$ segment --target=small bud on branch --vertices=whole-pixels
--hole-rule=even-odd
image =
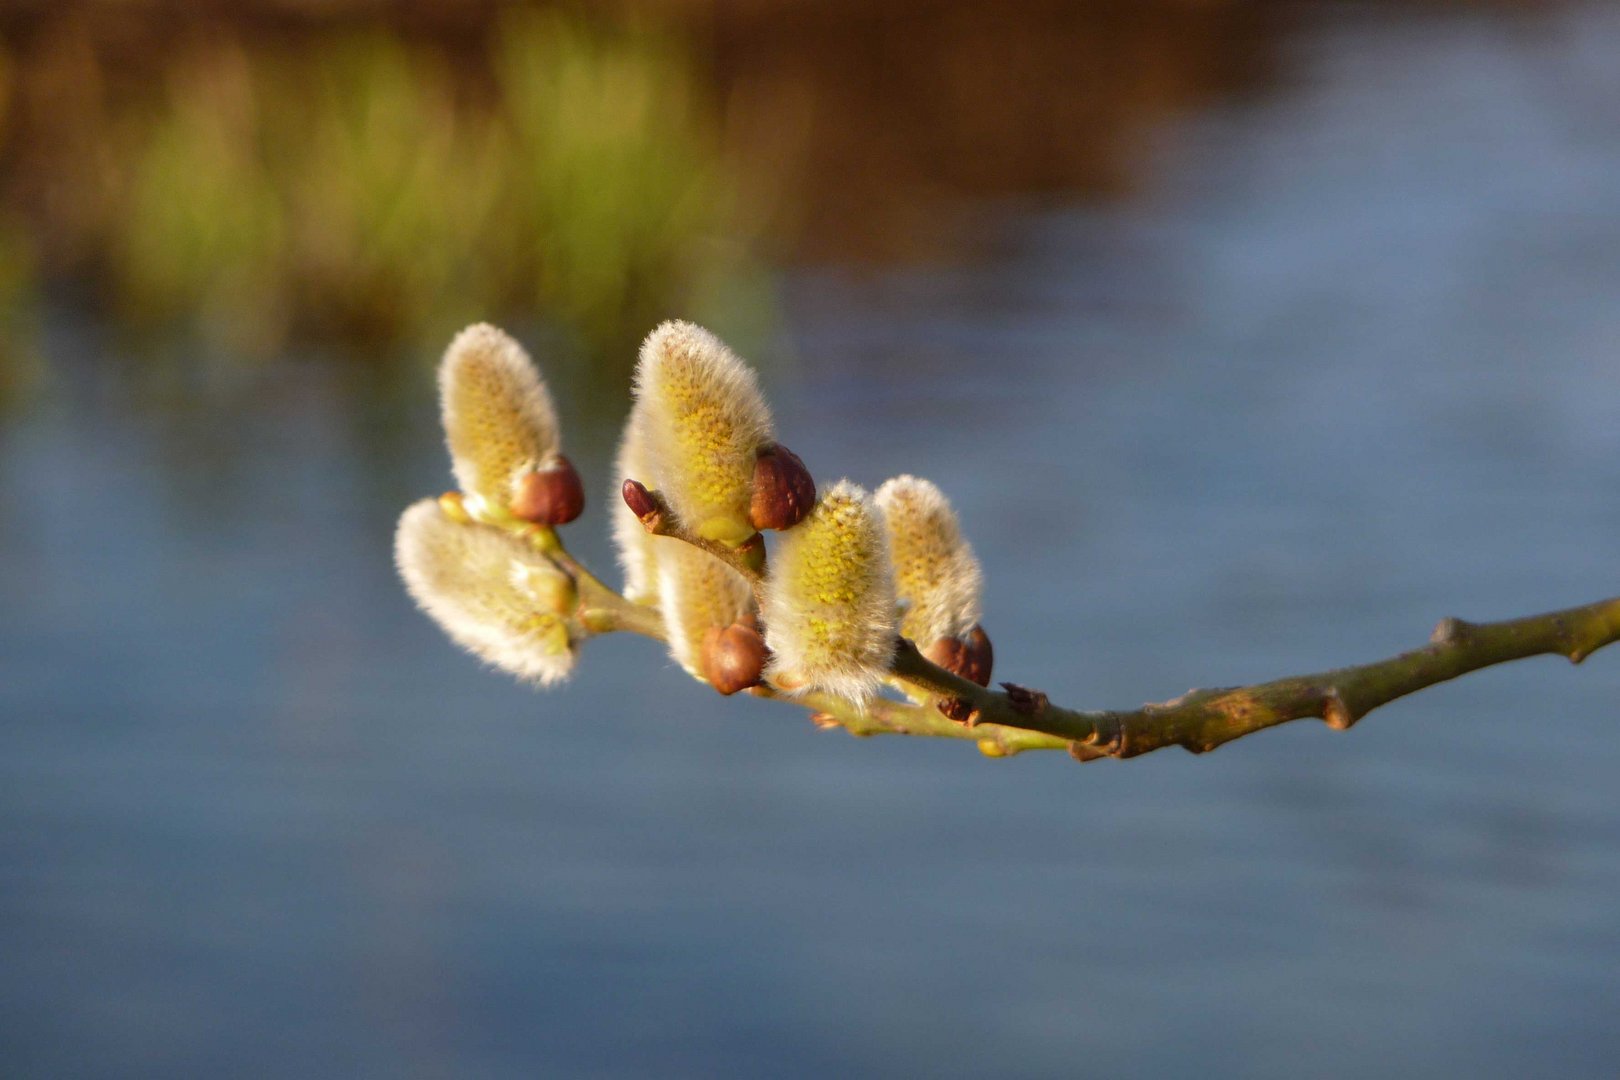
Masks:
[[[750,521],[756,530],[783,530],[798,524],[813,507],[816,497],[815,481],[801,459],[789,449],[774,443],[761,448],[756,459],[750,508]]]
[[[920,647],[924,656],[937,665],[982,687],[989,687],[993,664],[993,652],[990,640],[980,625],[976,623],[965,638],[941,638]]]
[[[625,505],[636,518],[638,522],[644,524],[662,509],[645,485],[632,478],[627,478],[621,485],[621,494]],[[642,529],[643,534],[648,530]]]
[[[768,653],[763,639],[757,629],[743,621],[724,628],[712,627],[705,632],[702,653],[702,675],[722,695],[729,695],[760,684]]]
[[[521,473],[516,481],[510,509],[513,515],[522,520],[549,526],[565,524],[576,519],[584,509],[584,493],[580,477],[567,457],[558,453],[542,469]]]

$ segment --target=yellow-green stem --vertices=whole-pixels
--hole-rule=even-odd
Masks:
[[[862,706],[820,692],[789,697],[763,686],[754,695],[800,705],[860,736],[889,733],[967,739],[995,757],[1033,749],[1067,749],[1077,760],[1132,757],[1171,745],[1202,753],[1246,735],[1296,719],[1319,718],[1337,730],[1347,729],[1367,713],[1402,696],[1489,666],[1543,654],[1563,655],[1575,663],[1620,638],[1620,597],[1583,606],[1493,623],[1469,623],[1452,617],[1442,620],[1425,646],[1384,660],[1242,687],[1194,690],[1173,700],[1126,711],[1076,711],[1051,704],[1044,694],[1003,682],[1004,691],[985,689],[931,663],[909,640],[900,639],[891,670],[894,679],[927,702],[916,705],[877,697]],[[628,631],[664,641],[662,622],[656,609],[632,603],[601,582],[567,552],[553,530],[526,528],[531,541],[574,578],[580,597],[579,617],[592,632]],[[643,520],[650,533],[682,539],[719,556],[758,584],[757,552],[742,553],[687,535],[661,507]],[[938,709],[942,703],[963,721],[951,720]]]

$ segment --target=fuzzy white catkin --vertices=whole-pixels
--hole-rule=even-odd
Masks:
[[[500,518],[512,502],[517,481],[523,474],[551,466],[560,448],[559,426],[553,400],[535,365],[520,344],[500,329],[488,324],[476,324],[461,331],[452,341],[439,368],[441,415],[455,478],[474,516]]]
[[[705,632],[711,628],[725,628],[745,616],[753,608],[753,592],[748,580],[714,556],[681,540],[665,537],[652,537],[657,565],[659,604],[671,655],[689,674],[702,679],[702,649]]]
[[[874,498],[885,519],[898,596],[906,608],[900,629],[903,636],[924,645],[943,638],[964,638],[981,619],[983,576],[973,549],[962,536],[955,513],[940,489],[925,479],[904,475],[885,482],[877,491]]]
[[[754,372],[714,335],[688,322],[666,322],[657,327],[643,343],[635,376],[636,405],[643,411],[642,438],[654,474],[647,486],[656,488],[679,521],[699,536],[731,545],[743,543],[755,530],[748,519],[757,451],[772,440],[772,421]]]
[[[858,703],[865,701],[880,687],[894,656],[896,596],[884,525],[870,495],[856,485],[844,479],[822,493],[813,511],[801,523],[779,534],[778,544],[771,558],[762,611],[766,642],[774,655],[766,677],[787,690],[818,689]]]
[[[625,479],[634,479],[649,487],[656,486],[643,432],[645,409],[638,403],[632,410],[623,432],[617,456],[613,489],[609,498],[612,534],[624,578],[623,594],[634,603],[651,604],[657,600],[659,589],[658,563],[655,554],[656,543],[660,538],[650,535],[622,498],[621,487]]]
[[[395,561],[412,599],[459,645],[490,664],[530,682],[545,685],[565,678],[573,666],[580,630],[567,615],[574,597],[573,582],[542,555],[518,538],[495,527],[475,522],[458,522],[445,515],[437,500],[425,499],[410,506],[401,517],[396,534]]]

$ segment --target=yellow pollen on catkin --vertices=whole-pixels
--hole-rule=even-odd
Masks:
[[[885,533],[875,505],[863,489],[842,480],[822,495],[813,511],[798,525],[782,532],[771,561],[763,609],[766,642],[774,654],[768,677],[787,689],[820,689],[859,703],[878,689],[892,660],[896,642],[894,618],[896,601]]]
[[[497,327],[477,323],[458,334],[447,350],[439,370],[441,414],[456,481],[467,497],[467,510],[475,517],[503,521],[514,496],[516,483],[523,474],[551,466],[561,446],[555,406],[539,372],[522,346]]]
[[[900,476],[884,483],[874,497],[885,519],[899,600],[907,607],[900,627],[902,635],[922,644],[949,637],[963,638],[981,618],[982,571],[971,547],[962,536],[957,519],[947,499],[932,482],[912,476]]]
[[[578,598],[572,579],[520,538],[491,525],[453,520],[435,499],[425,499],[409,507],[400,518],[395,545],[396,565],[412,598],[457,644],[492,665],[533,683],[549,684],[567,676],[574,662],[577,645],[583,633],[571,617]]]
[[[659,604],[671,655],[689,674],[702,679],[702,648],[705,632],[711,628],[725,628],[747,615],[753,609],[753,592],[748,580],[714,556],[681,540],[652,536],[659,586]]]
[[[753,371],[717,338],[697,326],[682,322],[666,322],[655,329],[642,346],[635,381],[638,408],[644,411],[642,434],[654,476],[642,480],[658,490],[682,524],[704,538],[734,545],[742,543],[755,531],[748,518],[757,451],[773,440],[771,419]]]

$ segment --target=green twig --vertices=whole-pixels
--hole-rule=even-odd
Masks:
[[[1055,709],[1010,723],[1072,738],[1071,753],[1081,761],[1104,757],[1129,758],[1169,746],[1180,746],[1199,754],[1241,737],[1295,719],[1320,718],[1335,730],[1346,730],[1370,711],[1408,694],[1486,667],[1543,654],[1563,655],[1576,664],[1597,650],[1620,639],[1620,597],[1574,608],[1494,623],[1468,623],[1453,617],[1440,621],[1427,645],[1382,661],[1237,688],[1194,690],[1174,700],[1126,712],[1072,713]]]
[[[757,594],[764,581],[766,572],[766,553],[762,534],[757,532],[740,546],[734,547],[699,536],[682,525],[660,494],[632,481],[627,482],[627,488],[633,484],[637,489],[638,498],[648,507],[637,515],[644,529],[651,535],[676,539],[703,550],[731,567],[748,580]]]
[[[1001,692],[981,687],[931,663],[906,638],[900,640],[891,669],[895,681],[924,702],[917,705],[878,697],[860,706],[824,693],[787,695],[764,686],[753,694],[810,708],[817,719],[862,736],[888,733],[969,739],[993,757],[1034,749],[1067,749],[1076,759],[1127,758],[1175,745],[1199,754],[1260,730],[1298,719],[1319,718],[1336,730],[1346,730],[1373,709],[1422,689],[1486,667],[1543,654],[1562,655],[1576,663],[1620,638],[1620,597],[1573,608],[1495,623],[1469,623],[1452,617],[1442,620],[1425,646],[1385,660],[1242,687],[1193,690],[1173,700],[1126,711],[1077,711],[1053,705],[1045,694],[1005,682]],[[594,632],[628,631],[665,641],[662,621],[656,609],[630,602],[594,577],[566,551],[552,529],[530,529],[531,541],[574,578],[580,594],[580,619]],[[641,518],[649,533],[684,540],[720,558],[758,586],[763,577],[763,544],[737,550],[697,537],[681,528],[654,493],[655,510]]]

